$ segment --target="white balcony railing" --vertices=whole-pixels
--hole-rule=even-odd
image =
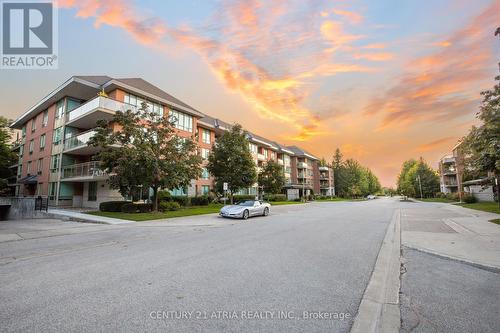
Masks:
[[[260,160],[266,160],[266,159],[265,155],[261,154],[257,154],[257,159]]]
[[[282,159],[277,159],[277,163],[280,165],[284,165],[284,163]]]
[[[95,110],[100,109],[111,111],[120,111],[124,112],[128,110],[132,110],[133,111],[137,110],[137,107],[132,105],[128,104],[109,98],[101,96],[99,96],[81,105],[73,110],[67,114],[67,121],[70,122],[86,114],[90,113]]]
[[[307,168],[308,168],[308,166],[306,162],[299,162],[297,165],[297,167],[302,169]]]
[[[87,146],[90,139],[92,137],[96,134],[96,131],[92,130],[91,130],[79,134],[75,136],[66,139],[64,143],[64,149],[67,150],[83,146]]]
[[[62,167],[61,179],[76,178],[84,178],[88,177],[91,178],[98,177],[102,177],[107,175],[100,167],[100,162],[96,161],[91,162],[83,163],[66,166]]]

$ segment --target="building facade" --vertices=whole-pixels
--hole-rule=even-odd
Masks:
[[[74,76],[57,88],[16,120],[10,127],[21,130],[21,134],[15,148],[19,150],[19,160],[17,166],[16,194],[20,196],[48,196],[52,206],[64,206],[98,208],[100,202],[114,200],[122,200],[122,196],[115,190],[110,188],[107,180],[109,176],[101,170],[99,162],[95,156],[100,148],[88,146],[89,139],[94,135],[98,119],[110,121],[117,110],[123,111],[138,108],[144,101],[151,110],[162,116],[175,116],[175,127],[178,135],[184,137],[196,137],[204,166],[216,139],[231,127],[229,124],[206,115],[141,78],[130,78],[118,79],[105,76]],[[317,158],[297,147],[286,147],[254,134],[248,133],[249,147],[257,167],[261,168],[267,161],[273,160],[283,166],[287,182],[285,192],[296,193],[300,196],[309,193],[334,193],[332,173],[328,172],[328,176],[322,181],[319,176],[326,175],[326,170],[320,170]],[[187,189],[169,189],[173,195],[185,195],[192,196],[209,194],[213,190],[214,179],[204,167],[201,177],[192,181]],[[259,189],[256,185],[241,192],[248,194],[257,194]]]

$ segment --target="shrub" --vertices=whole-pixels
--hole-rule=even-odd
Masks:
[[[210,201],[209,197],[204,195],[205,196],[200,196],[192,197],[191,200],[191,205],[196,206],[204,206],[208,205]]]
[[[477,198],[470,194],[465,194],[463,197],[463,201],[466,203],[475,203],[477,202]]]
[[[436,194],[435,192],[435,198],[445,198],[447,197],[445,193],[441,192],[437,192]]]
[[[177,203],[181,206],[186,206],[190,205],[190,198],[186,196],[173,196],[172,195],[171,200]]]
[[[169,191],[165,190],[159,190],[157,194],[159,201],[171,201],[171,195]]]
[[[100,211],[105,212],[121,212],[124,205],[131,203],[130,201],[106,201],[108,202],[104,202],[100,203],[99,208]]]
[[[152,204],[142,203],[128,203],[124,205],[123,205],[121,211],[125,213],[147,213],[152,211]]]
[[[235,202],[247,200],[255,200],[256,195],[234,195],[233,197],[233,201]]]
[[[266,194],[268,195],[264,195],[264,200],[270,202],[282,201],[286,201],[287,199],[285,194]]]
[[[181,207],[179,203],[174,201],[162,201],[164,202],[160,202],[160,210],[163,211],[175,211],[179,209]]]

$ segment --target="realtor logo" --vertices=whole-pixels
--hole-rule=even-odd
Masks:
[[[57,34],[56,13],[53,3],[49,1],[30,2],[20,1],[4,1],[1,6],[2,30],[2,55],[1,68],[24,69],[50,68],[57,69]]]

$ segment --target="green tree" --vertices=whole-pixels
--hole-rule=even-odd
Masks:
[[[420,187],[421,187],[423,197],[433,197],[439,190],[439,177],[436,171],[431,168],[421,157],[418,161],[412,159],[405,162],[403,164],[402,170],[398,178],[398,191],[404,195],[416,197],[420,196]]]
[[[338,196],[342,196],[345,191],[342,172],[343,168],[342,169],[343,163],[343,156],[339,148],[337,148],[333,157],[332,165],[334,173],[334,181],[335,191]]]
[[[198,178],[201,173],[201,156],[198,155],[196,142],[195,138],[182,138],[177,135],[174,126],[175,119],[159,116],[150,110],[144,102],[138,111],[116,111],[111,123],[118,126],[111,127],[109,122],[99,121],[95,136],[90,140],[89,145],[103,147],[97,156],[102,164],[102,168],[111,173],[109,181],[112,188],[118,189],[123,196],[130,195],[132,190],[140,186],[153,189],[153,210],[158,211],[158,192],[160,188],[171,189],[188,187],[192,179]]]
[[[239,124],[235,124],[231,129],[218,138],[208,159],[207,169],[214,176],[218,189],[221,190],[223,183],[228,183],[228,189],[230,196],[231,204],[233,201],[233,194],[241,189],[252,186],[257,181],[257,175],[255,163],[249,148],[249,142],[245,132]]]
[[[263,167],[261,171],[258,175],[258,184],[263,187],[264,192],[274,194],[280,193],[282,189],[285,184],[286,180],[283,167],[277,163],[273,161],[268,161]]]
[[[482,92],[483,98],[477,117],[482,123],[478,127],[473,126],[464,141],[464,151],[465,161],[468,171],[474,173],[479,174],[486,173],[490,173],[496,176],[500,173],[500,80],[500,75],[495,78],[497,82],[492,89]]]
[[[0,194],[6,192],[8,188],[7,187],[8,182],[7,179],[14,175],[9,167],[15,163],[16,163],[18,157],[17,153],[13,152],[10,144],[12,133],[11,129],[9,127],[11,121],[4,117],[0,115]]]

